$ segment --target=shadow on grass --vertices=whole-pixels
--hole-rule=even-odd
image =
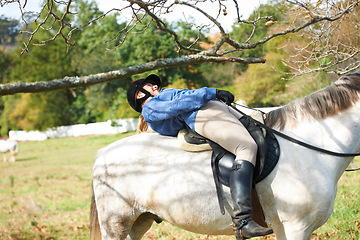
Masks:
[[[30,157],[26,158],[16,158],[16,162],[31,161],[38,159],[37,157]]]

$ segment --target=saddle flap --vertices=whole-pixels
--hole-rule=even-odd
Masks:
[[[254,182],[257,183],[264,179],[267,175],[268,176],[273,169],[276,165],[278,161],[280,153],[280,147],[278,141],[273,133],[267,133],[264,143],[267,150],[264,157],[264,161],[262,166],[256,165],[254,172]],[[235,155],[229,152],[216,143],[210,142],[210,146],[212,147],[213,151],[212,161],[213,171],[214,174],[217,174],[219,180],[224,186],[229,186],[230,173],[232,165],[235,160]]]
[[[265,163],[267,149],[266,148],[265,140],[262,129],[257,125],[255,123],[251,117],[245,115],[239,119],[240,121],[245,127],[256,143],[258,147],[258,151],[257,151],[255,171],[254,176],[259,176],[263,170]]]

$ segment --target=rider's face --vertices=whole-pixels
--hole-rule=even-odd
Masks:
[[[154,96],[158,94],[160,92],[157,85],[154,85],[150,83],[145,83],[147,84],[143,85],[143,89],[147,91],[152,95]],[[142,92],[140,91],[139,91],[136,96],[137,99],[140,99],[144,97],[145,95],[146,94]]]

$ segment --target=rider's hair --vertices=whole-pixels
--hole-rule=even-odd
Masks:
[[[143,116],[141,114],[139,117],[139,121],[137,129],[137,133],[139,134],[140,133],[144,133],[148,132],[149,127],[148,122],[147,124]]]

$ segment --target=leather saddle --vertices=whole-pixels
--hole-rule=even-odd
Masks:
[[[271,173],[278,161],[280,153],[280,147],[276,138],[272,132],[268,131],[267,132],[265,137],[262,130],[256,121],[250,116],[245,115],[238,120],[247,128],[247,129],[257,144],[258,148],[256,164],[254,172],[254,184],[258,183]],[[209,144],[213,150],[211,162],[213,173],[215,183],[221,212],[225,214],[223,199],[223,185],[230,187],[230,172],[235,160],[235,156],[217,144],[208,139],[205,138],[188,128],[188,131],[185,135],[185,140],[191,144]]]

